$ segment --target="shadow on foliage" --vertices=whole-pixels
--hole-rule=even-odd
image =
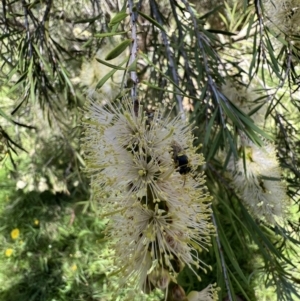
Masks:
[[[5,259],[8,269],[5,274],[10,281],[0,292],[0,301],[23,301],[27,300],[36,301],[71,300],[93,300],[94,288],[87,283],[96,281],[99,289],[104,278],[103,274],[89,276],[90,280],[86,281],[84,276],[87,265],[90,250],[94,247],[95,242],[103,237],[103,225],[99,220],[96,224],[92,213],[82,214],[82,208],[74,206],[79,199],[62,193],[54,193],[47,191],[41,193],[36,191],[25,193],[19,190],[15,192],[15,196],[10,196],[11,202],[2,212],[0,219],[0,224],[6,226],[2,232],[9,242],[9,246],[13,251],[12,255]]]

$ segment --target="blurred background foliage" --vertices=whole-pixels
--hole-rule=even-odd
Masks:
[[[138,72],[140,100],[151,108],[162,102],[175,105],[174,114],[183,113],[185,118],[196,125],[195,134],[206,160],[205,169],[208,189],[213,197],[213,210],[218,229],[217,236],[212,237],[212,248],[200,255],[213,269],[205,274],[200,270],[201,282],[186,268],[178,280],[186,291],[199,290],[214,282],[218,283],[220,300],[229,300],[228,289],[233,300],[299,300],[300,269],[299,256],[299,160],[300,150],[299,119],[299,39],[300,1],[290,1],[283,7],[280,1],[255,0],[201,1],[148,0],[134,2],[138,19],[138,43],[139,49],[137,65],[130,66]],[[90,194],[89,180],[85,175],[83,154],[80,147],[82,109],[88,96],[106,102],[122,96],[133,85],[127,75],[129,44],[120,51],[119,44],[131,36],[125,0],[56,0],[16,1],[2,1],[0,17],[0,133],[1,177],[0,204],[0,238],[1,242],[0,265],[0,300],[36,300],[40,301],[67,300],[114,300],[112,294],[117,288],[116,278],[109,275],[112,251],[106,247],[103,231],[107,222],[99,218],[100,208]],[[232,187],[226,168],[230,155],[239,153],[239,132],[242,132],[259,146],[270,140],[275,144],[289,198],[286,218],[282,224],[275,226],[258,220],[249,213]],[[134,300],[130,293],[125,290],[119,292],[118,300]],[[224,279],[223,258],[228,278],[229,288]],[[105,62],[105,57],[112,51],[113,60]],[[158,293],[149,300],[160,300]]]

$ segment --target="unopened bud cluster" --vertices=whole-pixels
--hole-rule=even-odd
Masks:
[[[116,271],[120,273],[121,285],[131,283],[139,290],[150,292],[154,287],[168,291],[169,283],[174,283],[177,275],[187,264],[191,269],[200,268],[206,271],[207,267],[198,256],[210,243],[210,235],[213,229],[210,219],[210,196],[205,192],[204,177],[199,168],[203,163],[203,157],[193,145],[193,138],[190,127],[179,117],[171,118],[163,108],[158,108],[154,111],[147,110],[137,102],[133,104],[125,99],[121,102],[109,103],[105,106],[92,101],[89,107],[83,146],[87,154],[87,169],[91,175],[91,182],[94,198],[100,203],[103,213],[111,219],[106,232],[114,250]]]

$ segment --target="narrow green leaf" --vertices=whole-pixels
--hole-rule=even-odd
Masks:
[[[246,285],[249,285],[248,281],[239,265],[235,255],[231,247],[223,230],[223,228],[221,224],[219,218],[218,220],[218,215],[215,215],[216,221],[217,221],[218,229],[219,236],[221,241],[222,247],[234,268],[235,270]]]
[[[219,12],[219,16],[223,22],[226,26],[227,28],[229,26],[227,18],[222,14],[220,13]]]
[[[250,18],[249,19],[248,27],[247,28],[246,39],[248,39],[250,34],[250,32],[252,28],[252,26],[254,22],[254,17],[257,15],[253,13],[252,13]]]
[[[114,76],[113,75],[117,70],[118,69],[114,69],[112,70],[99,80],[99,81],[96,86],[96,89],[100,89],[110,77]],[[128,58],[127,58],[119,65],[117,66],[122,66],[124,63],[128,61]]]
[[[10,32],[6,34],[2,34],[0,37],[0,41],[6,39],[4,38],[10,37],[15,33],[12,32],[11,34]]]
[[[31,58],[30,61],[28,69],[28,78],[30,85],[30,93],[31,99],[34,103],[35,99],[35,82],[33,76],[33,58]]]
[[[87,40],[82,46],[83,48],[87,47],[93,42],[93,38],[91,38]]]
[[[115,25],[119,23],[127,17],[129,15],[125,12],[121,11],[119,12],[113,17],[108,25],[109,27],[113,27]]]
[[[126,68],[115,65],[108,63],[107,62],[100,59],[96,57],[96,60],[100,63],[114,69],[121,70],[126,70]]]
[[[132,40],[130,39],[126,39],[117,46],[109,53],[108,54],[105,58],[105,60],[110,60],[115,58],[121,54],[132,42]]]
[[[177,92],[176,92],[172,90],[170,90],[163,88],[159,87],[156,85],[150,83],[146,81],[144,81],[140,82],[150,87],[151,88],[161,91],[162,91],[175,94],[182,96],[185,96],[191,98],[189,99],[199,100],[199,98],[192,96],[188,96],[188,95],[184,93],[185,94]]]
[[[205,31],[212,33],[221,34],[229,36],[233,36],[237,34],[235,33],[230,32],[226,31],[213,29],[208,29]]]
[[[240,216],[235,213],[230,204],[229,204],[225,201],[224,200],[222,196],[220,196],[220,201],[222,204],[222,205],[226,207],[226,208],[230,213],[239,223],[240,228],[244,228],[242,229],[247,232],[250,236],[251,234],[251,233],[242,220]],[[233,224],[235,224],[234,222]]]
[[[14,123],[14,121],[6,114],[5,113],[0,107],[0,115],[8,121]]]
[[[270,64],[271,67],[276,74],[279,79],[281,79],[282,78],[280,72],[278,62],[276,58],[275,57],[273,47],[270,41],[268,35],[266,38],[266,44],[268,51],[268,53],[270,57],[272,64]]]
[[[81,19],[73,21],[75,25],[76,24],[80,24],[83,23],[81,24],[87,23],[91,23],[97,20],[98,20],[101,15],[98,15],[92,18]]]
[[[160,25],[157,21],[153,19],[149,16],[140,11],[138,11],[138,14],[145,18],[147,20],[155,26],[159,28],[161,30],[165,32],[165,30],[162,25]]]
[[[222,267],[221,260],[218,248],[217,242],[215,237],[213,237],[212,240],[214,250],[214,254],[216,255],[217,266],[220,271],[222,271]]]
[[[99,33],[94,35],[94,37],[99,38],[109,37],[118,35],[122,35],[127,33],[127,31],[122,31],[120,32],[113,32]]]
[[[158,72],[164,77],[171,83],[180,91],[186,96],[189,97],[191,97],[185,93],[174,81],[161,70],[154,64],[153,63],[148,57],[147,55],[141,52],[139,52],[142,57],[146,60],[149,65],[150,65]]]
[[[220,294],[224,289],[225,288],[224,273],[222,264],[221,259],[220,251],[223,252],[221,251],[223,250],[219,250],[216,240],[215,242],[216,239],[212,239],[214,250],[216,255],[217,267],[217,279],[218,287],[222,288],[221,289]],[[228,277],[227,280],[228,284],[229,282],[229,287],[232,297],[232,301],[236,301],[235,294],[234,290],[232,286],[230,277]],[[226,267],[226,271],[229,270],[226,264],[225,269]],[[226,291],[227,289],[227,284],[226,286]],[[222,297],[224,296],[219,296]],[[222,299],[221,297],[220,300]]]
[[[75,95],[75,92],[72,84],[70,80],[68,74],[67,76],[67,72],[61,64],[60,65],[60,69],[61,73],[63,76],[65,80],[65,81],[68,85],[72,94]]]
[[[238,113],[239,117],[244,123],[245,124],[249,127],[254,131],[258,133],[267,139],[273,141],[274,139],[269,135],[254,124],[252,120],[247,116]]]
[[[253,219],[248,212],[248,210],[244,207],[242,203],[240,202],[241,211],[243,214],[243,220],[249,225],[247,226],[252,228],[251,233],[256,233],[252,237],[258,245],[260,248],[261,252],[264,256],[270,260],[272,260],[268,254],[269,253],[265,252],[265,247],[277,257],[282,260],[283,256],[277,249],[276,249],[272,243],[266,236],[262,231],[255,221]]]
[[[38,48],[35,44],[32,44],[35,50],[43,64],[43,68],[44,67],[51,78],[52,80],[52,72],[50,68],[46,62],[45,61]]]
[[[227,141],[229,141],[230,148],[232,151],[235,157],[237,157],[237,153],[236,144],[234,142],[234,138],[232,136],[230,131],[226,128],[225,129],[225,133],[227,137]]]
[[[236,126],[242,130],[244,130],[244,126],[243,125],[230,104],[232,103],[222,94],[214,87],[212,87],[213,93],[214,91],[213,95],[222,108],[226,114],[226,116],[228,116]]]
[[[257,41],[258,37],[257,32],[258,34],[258,28],[256,27],[253,40],[252,57],[252,59],[249,68],[249,75],[250,79],[254,76],[255,72],[253,72],[253,69],[256,65],[256,61],[259,66],[259,61],[260,57],[258,56],[261,54],[257,52],[259,52],[257,48]]]
[[[138,58],[134,58],[136,59],[128,66],[128,72],[135,71],[137,70],[137,64]]]
[[[265,103],[262,103],[252,109],[248,114],[250,116],[251,116],[256,113],[264,106],[265,106]],[[263,96],[262,99],[266,97],[264,96]]]
[[[244,297],[248,300],[246,301],[251,301],[248,296],[246,292],[244,291],[243,287],[236,278],[229,268],[228,269],[229,273],[231,277],[235,282],[237,285],[239,289],[243,294],[243,298]]]
[[[13,92],[17,89],[19,88],[19,86],[23,84],[26,79],[28,73],[28,69],[26,72],[22,74],[22,75],[14,85],[8,90],[7,95],[11,94]]]
[[[207,162],[213,157],[216,152],[216,149],[217,151],[219,145],[221,144],[222,140],[222,135],[223,131],[221,130],[220,129],[216,137],[213,141],[212,145],[210,147],[209,152],[206,159]]]
[[[32,101],[35,101],[35,90],[36,78],[31,77],[30,80],[30,94]]]
[[[26,98],[27,100],[26,93],[15,107],[14,109],[11,113],[11,115],[14,115],[19,109],[26,100]]]
[[[222,4],[220,5],[219,5],[214,8],[203,15],[198,19],[201,20],[206,19],[210,16],[213,15],[219,10],[225,6]]]
[[[300,245],[300,240],[298,240],[290,235],[289,231],[288,231],[280,226],[278,225],[276,226],[279,230],[280,235],[285,237],[285,238],[289,240],[293,243],[297,245]]]
[[[289,46],[289,43],[280,35],[271,29],[270,27],[266,26],[266,29],[270,34],[284,45],[287,47]]]
[[[209,121],[209,122],[206,128],[206,131],[204,139],[204,145],[207,145],[210,137],[211,136],[211,132],[214,122],[219,110],[219,108],[216,108],[216,109],[213,114]]]

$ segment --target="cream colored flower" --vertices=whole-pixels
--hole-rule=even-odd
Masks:
[[[146,115],[141,108],[136,118],[132,105],[127,103],[114,105],[108,103],[106,107],[93,102],[90,108],[91,121],[87,122],[87,132],[85,137],[84,146],[89,153],[89,171],[93,173],[93,182],[97,191],[101,191],[102,196],[112,193],[112,190],[116,196],[119,192],[139,197],[143,196],[147,197],[146,188],[147,186],[157,197],[162,191],[159,186],[160,183],[165,183],[172,173],[176,174],[175,170],[174,161],[171,154],[172,150],[172,144],[175,138],[182,144],[181,148],[185,152],[191,163],[191,170],[196,169],[203,161],[203,156],[195,153],[195,149],[191,148],[186,149],[190,144],[189,140],[193,141],[191,134],[187,134],[188,128],[184,122],[179,118],[161,121],[159,115],[163,115],[163,111],[159,114],[155,115],[150,125]],[[179,180],[183,183],[184,179],[181,177]]]
[[[272,43],[272,47],[276,52],[276,57],[287,44],[290,49],[293,47],[293,51],[289,51],[289,55],[292,54],[292,60],[298,61],[299,52],[298,50],[300,45],[298,37],[300,28],[300,0],[287,0],[283,1],[279,0],[263,0],[264,16],[265,24],[273,33],[268,35]],[[283,40],[287,42],[283,43]]]
[[[217,301],[218,299],[218,289],[216,289],[214,285],[208,285],[206,288],[199,292],[195,291],[192,291],[188,294],[187,299],[189,301]]]
[[[176,210],[168,210],[159,209],[159,204],[163,207],[167,207],[169,203],[161,201],[155,205],[154,211],[137,202],[122,214],[114,215],[108,229],[108,236],[115,239],[113,244],[117,257],[116,262],[123,267],[123,271],[124,280],[134,276],[138,281],[142,274],[144,278],[141,284],[145,283],[147,274],[151,270],[150,263],[146,264],[149,256],[152,262],[159,261],[162,269],[166,269],[176,275],[186,265],[200,267],[205,269],[205,264],[197,257],[191,253],[195,244],[199,243],[199,238],[203,238],[202,247],[207,246],[208,242],[209,228],[206,220],[202,223],[197,221],[197,217],[200,218],[201,213],[189,208],[184,211],[184,204]]]
[[[105,45],[101,47],[94,58],[89,62],[85,62],[82,64],[80,76],[79,77],[82,84],[88,88],[88,97],[95,99],[101,99],[105,102],[113,100],[120,92],[120,89],[124,72],[123,70],[117,70],[104,84],[100,89],[96,89],[98,82],[106,75],[113,70],[115,70],[97,61],[97,58],[105,62],[105,58],[110,51],[117,45],[118,41],[113,41],[112,43]],[[126,56],[124,53],[116,58],[109,61],[110,64],[115,65],[120,65],[124,60]]]
[[[286,188],[284,184],[281,180],[281,171],[276,157],[276,153],[273,145],[269,144],[264,147],[259,147],[251,142],[244,140],[245,156],[245,162],[242,157],[235,161],[232,157],[228,168],[233,172],[233,184],[241,196],[242,199],[255,217],[263,218],[268,222],[273,224],[280,220],[283,217],[285,205],[287,201]]]
[[[266,15],[269,22],[268,26],[272,28],[276,32],[283,34],[290,37],[291,39],[291,35],[295,35],[298,34],[300,27],[300,0],[283,0],[285,1],[277,0],[264,0],[263,2],[265,15]]]
[[[167,272],[175,278],[185,265],[205,270],[209,268],[199,258],[195,249],[202,250],[208,247],[213,227],[210,221],[209,196],[204,191],[204,178],[202,174],[197,174],[196,170],[203,162],[203,156],[197,153],[196,149],[192,146],[193,140],[191,129],[180,117],[172,118],[166,112],[164,108],[160,108],[151,115],[140,104],[138,110],[125,98],[122,103],[117,102],[103,106],[95,102],[91,103],[88,114],[90,119],[86,121],[86,130],[83,146],[87,153],[87,168],[92,177],[92,187],[95,199],[99,201],[103,212],[110,220],[106,233],[115,252],[115,267],[121,274],[121,284],[133,282],[137,288],[147,291],[150,282],[155,284],[161,288],[166,286],[170,278],[165,276]]]

